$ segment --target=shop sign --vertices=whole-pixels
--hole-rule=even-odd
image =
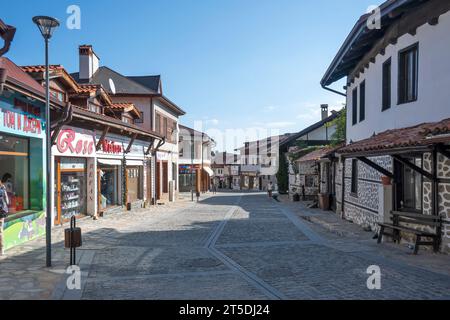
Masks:
[[[4,109],[0,109],[0,125],[7,129],[8,129],[14,132],[18,132],[27,134],[31,134],[40,135],[42,132],[42,124],[41,120],[26,114],[21,114],[11,111]]]
[[[193,170],[200,169],[200,166],[198,165],[190,166],[192,165],[179,165],[179,174],[190,174],[191,172],[191,168],[195,169]]]
[[[102,151],[105,153],[117,154],[121,154],[123,149],[121,145],[105,139],[102,144]]]
[[[58,151],[62,154],[68,153],[76,155],[85,156],[93,155],[95,151],[94,141],[91,137],[77,133],[71,129],[65,129],[60,132],[57,139],[56,146]]]
[[[169,159],[169,154],[166,152],[159,152],[158,150],[157,155],[157,160],[161,160],[165,161]]]

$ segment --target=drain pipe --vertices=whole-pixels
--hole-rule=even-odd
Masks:
[[[4,45],[0,50],[0,57],[8,52],[15,35],[16,29],[15,27],[8,25],[6,25],[0,18],[0,36],[4,41]]]
[[[342,96],[347,97],[347,95],[346,94],[330,88],[323,84],[321,84],[321,87],[326,90],[331,92]]]
[[[61,118],[55,121],[56,122],[52,125],[51,126],[52,131],[53,129],[53,133],[51,137],[51,145],[53,146],[56,142],[56,140],[63,126],[69,124],[72,120],[73,114],[72,103],[68,102],[63,114]]]

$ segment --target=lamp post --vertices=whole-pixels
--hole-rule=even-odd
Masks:
[[[58,20],[54,18],[46,16],[35,16],[32,20],[38,27],[45,41],[45,60],[46,104],[45,111],[46,133],[46,266],[50,268],[52,264],[51,253],[51,243],[52,208],[51,178],[51,133],[50,110],[49,72],[48,45],[54,31],[60,24]]]

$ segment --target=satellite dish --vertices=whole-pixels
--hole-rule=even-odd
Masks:
[[[110,77],[109,82],[109,84],[111,92],[114,94],[116,94],[116,90],[115,85],[112,79]]]

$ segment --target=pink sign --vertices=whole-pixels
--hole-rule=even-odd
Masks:
[[[70,153],[78,155],[92,155],[94,152],[94,141],[87,136],[83,135],[77,133],[71,129],[65,129],[67,130],[62,130],[59,134],[57,139],[56,146],[59,152],[63,154],[66,153]]]

